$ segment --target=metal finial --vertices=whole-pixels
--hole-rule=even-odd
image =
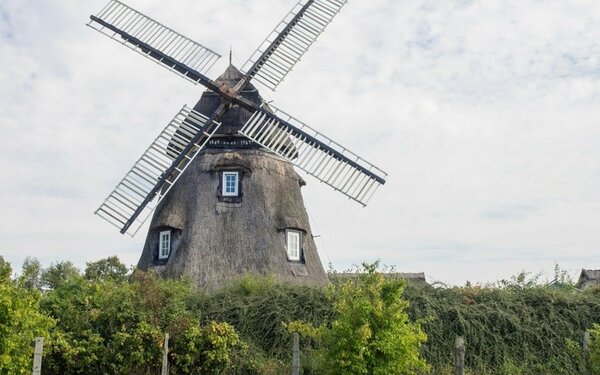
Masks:
[[[232,65],[232,45],[230,45],[229,61],[229,65]]]

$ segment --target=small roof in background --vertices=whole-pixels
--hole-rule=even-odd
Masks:
[[[584,289],[588,287],[596,285],[600,285],[600,270],[590,270],[582,269],[579,279],[576,286],[579,288]]]

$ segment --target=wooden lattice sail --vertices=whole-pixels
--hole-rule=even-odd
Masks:
[[[111,0],[99,13],[90,17],[89,26],[132,49],[189,81],[203,85],[208,89],[193,109],[184,107],[153,142],[97,210],[97,214],[119,228],[122,233],[134,234],[156,208],[138,266],[143,269],[154,268],[163,274],[177,277],[183,275],[193,276],[198,285],[215,285],[249,272],[275,275],[281,279],[299,282],[324,283],[327,279],[317,253],[300,190],[305,183],[294,170],[294,165],[353,200],[365,205],[376,190],[385,183],[386,173],[321,133],[282,111],[264,103],[252,81],[256,81],[273,90],[277,87],[344,6],[346,0],[300,0],[245,63],[242,72],[230,65],[216,81],[206,76],[220,55],[116,0]]]

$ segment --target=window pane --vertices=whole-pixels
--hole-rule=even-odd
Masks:
[[[287,248],[288,256],[290,260],[299,260],[300,258],[300,234],[297,232],[288,231],[290,232],[287,232]]]
[[[159,258],[163,259],[168,258],[170,251],[170,238],[171,232],[169,231],[165,231],[167,232],[161,232],[159,235]]]
[[[237,195],[238,193],[238,173],[236,172],[225,172],[223,175],[223,194],[226,195]]]

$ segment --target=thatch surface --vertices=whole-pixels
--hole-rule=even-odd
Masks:
[[[142,269],[154,268],[164,276],[171,277],[189,276],[200,286],[217,286],[248,273],[253,274],[271,274],[281,280],[303,283],[323,284],[329,282],[317,253],[300,189],[304,182],[289,163],[274,155],[261,150],[237,150],[233,151],[207,150],[194,160],[192,164],[156,209],[138,266]],[[229,169],[241,171],[241,201],[219,198],[220,171]],[[302,247],[304,255],[304,262],[291,262],[287,260],[285,228],[296,228],[305,231]],[[156,260],[158,248],[158,232],[166,227],[180,229],[181,233],[173,244],[170,259],[162,264]]]
[[[600,270],[588,270],[582,269],[577,285],[578,288],[584,289],[588,287],[596,285],[600,285]]]

